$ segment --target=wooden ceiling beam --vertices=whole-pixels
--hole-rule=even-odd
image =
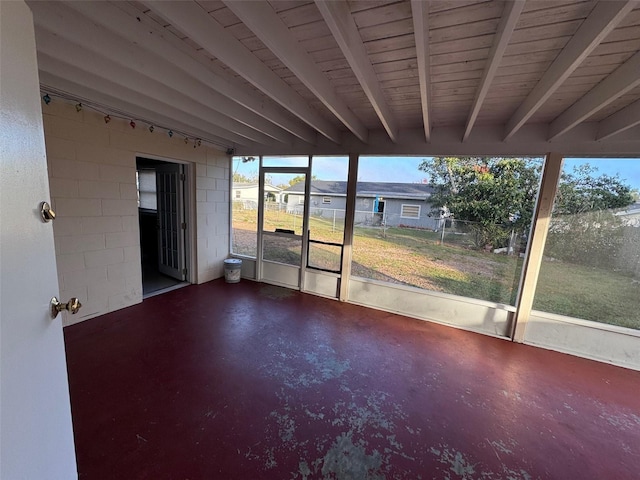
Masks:
[[[158,98],[175,106],[181,105],[183,110],[188,107],[195,115],[226,130],[260,143],[270,143],[274,138],[244,123],[249,120],[269,123],[247,110],[167,64],[159,58],[120,38],[100,26],[93,24],[79,13],[59,4],[39,3],[34,6],[43,14],[36,17],[38,49],[59,60],[72,60],[77,65],[96,73],[100,73],[123,86],[145,93],[150,89],[158,92]],[[232,108],[245,122],[241,122],[210,107],[208,105]],[[279,141],[291,142],[292,137],[279,129]],[[78,27],[72,29],[67,28],[69,21]],[[92,38],[91,42],[84,41],[85,38]],[[269,124],[270,129],[278,128]]]
[[[467,140],[470,134],[502,59],[510,40],[520,15],[525,5],[525,0],[517,0],[513,1],[505,2],[504,11],[497,29],[487,63],[468,118],[463,136],[463,142]]]
[[[506,125],[504,140],[510,139],[527,121],[549,98],[602,41],[624,18],[637,4],[637,0],[617,1],[598,2],[575,34],[560,53],[531,92],[508,121]]]
[[[245,1],[239,2],[226,0],[225,4],[287,67],[357,138],[366,144],[368,135],[367,129],[358,118],[348,107],[343,99],[338,96],[323,72],[299,43],[269,4],[263,1]]]
[[[416,46],[417,60],[421,100],[421,106],[425,139],[428,144],[431,140],[431,90],[430,77],[431,73],[430,64],[429,27],[429,3],[422,0],[411,0],[412,18]]]
[[[143,0],[144,4],[153,12],[159,15],[177,29],[188,33],[190,38],[210,53],[235,71],[257,88],[303,121],[334,142],[340,143],[342,138],[340,131],[330,122],[324,118],[317,112],[311,109],[305,100],[228,32],[197,4],[192,2],[169,1],[157,2]]]
[[[202,138],[207,138],[213,136],[230,146],[241,145],[251,148],[255,147],[256,143],[225,130],[163,103],[153,98],[122,87],[99,75],[85,71],[70,63],[66,63],[39,51],[38,58],[41,83],[60,89],[72,95],[77,95],[83,97],[119,111],[130,113],[137,119],[144,119],[169,128],[182,128],[185,132],[202,133]]]
[[[640,124],[640,99],[606,118],[599,123],[598,131],[595,139],[599,141],[605,140],[615,135],[627,130]]]
[[[640,52],[638,52],[606,78],[602,81],[549,124],[549,141],[554,140],[609,104],[617,98],[640,85]]]
[[[167,34],[162,27],[138,11],[134,13],[130,4],[122,2],[112,4],[103,2],[69,2],[68,5],[96,23],[112,31],[123,38],[156,55],[160,52],[163,60],[167,63],[192,77],[209,89],[217,92],[234,102],[229,106],[225,107],[229,100],[215,103],[217,110],[288,144],[290,140],[276,126],[309,143],[315,143],[316,132],[276,105],[265,105],[264,99],[253,91],[242,87],[208,68],[189,55],[185,55],[185,47],[190,48],[175,36]],[[245,108],[261,118],[248,117],[239,112],[238,105]]]
[[[322,0],[315,0],[316,4],[333,35],[381,122],[393,142],[397,142],[398,128],[397,121],[386,101],[384,94],[358,31],[358,28],[351,14],[347,3]]]

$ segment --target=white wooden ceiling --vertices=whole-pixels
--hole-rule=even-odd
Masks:
[[[296,153],[542,154],[549,150],[576,155],[640,155],[640,2],[632,1],[529,0],[525,1],[464,0],[234,1],[206,0],[172,2],[147,0],[140,2],[29,1],[34,17],[42,88],[65,93],[156,124],[172,127],[244,154]]]

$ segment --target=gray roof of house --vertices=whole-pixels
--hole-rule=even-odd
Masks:
[[[403,198],[425,198],[429,196],[433,193],[433,188],[430,184],[411,183],[371,182],[358,182],[357,187],[357,195],[362,197],[365,196],[377,196]],[[311,183],[311,194],[332,196],[330,195],[346,195],[347,181],[336,181],[314,180]],[[284,190],[284,192],[301,193],[304,191],[304,184],[300,182]]]

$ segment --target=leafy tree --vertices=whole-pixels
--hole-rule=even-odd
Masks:
[[[580,166],[576,166],[572,173],[563,173],[559,186],[554,207],[554,214],[560,215],[581,213],[619,208],[632,204],[634,200],[633,192],[630,187],[624,184],[618,175],[612,176],[604,174],[595,177],[597,169],[589,164],[585,164]]]
[[[512,230],[522,232],[526,230],[531,222],[540,173],[540,163],[523,158],[469,157],[435,157],[431,159],[426,159],[419,165],[419,169],[427,173],[435,191],[430,199],[435,210],[446,209],[453,218],[470,222],[467,227],[475,234],[475,243],[478,248],[490,243],[495,247],[505,245]]]
[[[573,172],[563,174],[558,188],[552,221],[547,239],[546,254],[551,257],[566,261],[584,265],[609,268],[623,265],[624,259],[618,257],[618,253],[625,241],[625,229],[622,220],[614,212],[635,202],[633,192],[619,177],[603,174],[596,177],[597,169],[588,164],[573,168]]]
[[[290,183],[288,185],[289,187],[301,182],[303,182],[305,180],[305,176],[303,175],[299,175],[290,179],[288,183]],[[317,180],[317,176],[316,175],[312,175],[312,180]]]
[[[253,174],[246,175],[244,174],[235,172],[233,175],[233,182],[236,183],[257,183],[258,179],[258,177],[257,173]]]
[[[435,190],[430,200],[436,209],[446,208],[455,219],[472,222],[469,228],[476,236],[476,246],[481,247],[489,243],[495,247],[505,245],[510,232],[526,233],[531,221],[541,173],[541,165],[538,161],[522,158],[472,157],[436,157],[423,161],[418,168],[428,174]],[[587,164],[562,175],[554,209],[554,222],[550,233],[548,247],[562,258],[574,261],[586,252],[593,253],[614,245],[618,240],[620,222],[611,210],[624,207],[634,202],[633,191],[617,176],[597,175],[597,169]]]

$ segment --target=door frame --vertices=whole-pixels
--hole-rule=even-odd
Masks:
[[[187,226],[184,234],[185,236],[184,246],[185,250],[185,264],[187,271],[184,282],[194,284],[198,283],[196,257],[194,254],[197,250],[195,230],[196,220],[196,169],[194,163],[173,158],[149,154],[142,152],[135,152],[136,159],[143,158],[182,165],[185,178],[183,193],[184,220],[185,219]]]
[[[256,279],[261,282],[268,283],[274,283],[264,279],[263,258],[263,243],[264,209],[265,175],[271,173],[278,174],[305,175],[305,187],[304,192],[302,237],[301,256],[299,267],[298,290],[303,291],[304,285],[307,253],[308,247],[309,213],[311,174],[311,159],[307,167],[264,167],[262,163],[262,157],[260,157],[258,188],[258,216],[256,266]]]

